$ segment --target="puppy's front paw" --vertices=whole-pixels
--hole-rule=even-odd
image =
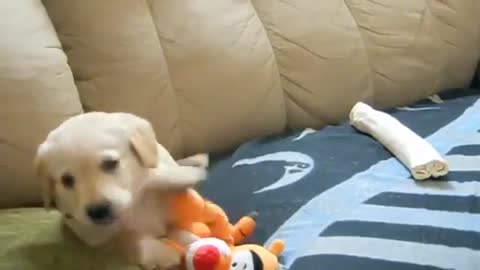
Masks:
[[[188,168],[188,171],[185,171],[185,174],[191,174],[190,176],[183,178],[187,181],[189,181],[196,184],[207,179],[208,175],[208,171],[206,168],[196,167],[182,167],[184,168]]]
[[[162,259],[158,259],[154,260],[149,260],[149,262],[145,262],[140,265],[143,270],[171,270],[180,269],[180,260],[174,260],[170,261]]]
[[[181,165],[182,166],[189,166],[203,168],[207,168],[209,165],[209,155],[205,153],[200,153],[202,154],[198,154],[179,160],[177,160],[177,164]]]
[[[167,190],[184,190],[193,187],[202,182],[206,180],[208,175],[208,170],[204,168],[189,166],[166,166],[164,167],[160,167],[150,170],[149,176],[144,188],[151,188]]]
[[[180,263],[181,258],[179,253],[175,250],[160,240],[152,238],[147,238],[141,241],[141,265],[142,269],[147,270],[170,270],[179,269]]]

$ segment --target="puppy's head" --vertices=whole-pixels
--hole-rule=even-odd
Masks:
[[[149,169],[156,167],[158,156],[155,134],[151,126],[146,120],[130,114],[122,113],[108,113],[92,112],[70,118],[49,134],[47,138],[38,148],[35,163],[36,173],[42,182],[43,198],[46,207],[51,207],[54,201],[59,210],[67,217],[83,224],[106,226],[114,224],[123,210],[127,208],[131,202],[135,189],[145,177]]]

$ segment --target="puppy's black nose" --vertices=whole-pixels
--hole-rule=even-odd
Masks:
[[[111,203],[107,202],[102,202],[95,204],[89,205],[86,209],[87,216],[95,223],[98,224],[107,224],[112,222],[114,217],[113,216],[112,206]]]

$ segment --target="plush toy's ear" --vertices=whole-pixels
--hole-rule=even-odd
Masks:
[[[53,182],[47,171],[45,164],[45,160],[47,152],[47,145],[43,142],[38,148],[34,161],[34,169],[36,177],[41,183],[42,198],[45,209],[50,210],[52,206],[54,198],[54,191]]]
[[[269,251],[277,257],[283,252],[285,247],[285,243],[281,240],[274,240],[270,245],[268,249]]]
[[[132,148],[139,159],[143,165],[148,168],[155,168],[157,165],[158,157],[157,142],[155,133],[150,123],[143,119],[139,118],[134,122],[136,122],[131,128],[129,135],[129,140]]]

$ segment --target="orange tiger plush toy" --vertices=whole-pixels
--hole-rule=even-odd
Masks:
[[[214,237],[225,241],[228,245],[232,246],[239,243],[244,240],[245,236],[251,235],[255,228],[256,224],[254,220],[256,213],[250,215],[242,218],[235,224],[231,224],[226,214],[222,208],[212,202],[205,199],[193,189],[188,190],[174,195],[170,202],[171,203],[169,207],[170,211],[174,216],[173,224],[170,225],[176,230],[189,232],[200,238],[210,237]]]
[[[201,197],[197,192],[192,189],[175,195],[171,201],[170,209],[176,217],[173,227],[177,232],[184,232],[197,237],[193,242],[187,243],[173,237],[164,241],[182,254],[181,270],[280,270],[280,265],[277,258],[284,251],[284,241],[276,240],[267,248],[253,244],[242,244],[248,236],[252,235],[256,226],[255,213],[242,217],[236,224],[231,224],[226,214],[221,207]]]

